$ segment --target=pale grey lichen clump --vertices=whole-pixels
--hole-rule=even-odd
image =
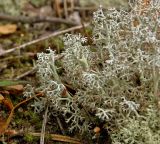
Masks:
[[[37,55],[38,57],[37,64],[39,79],[39,86],[37,90],[44,92],[44,96],[40,98],[35,98],[35,105],[36,111],[42,111],[48,105],[52,111],[63,114],[68,124],[70,130],[80,130],[81,132],[89,130],[90,125],[94,122],[96,123],[96,118],[106,122],[106,127],[110,132],[112,139],[115,144],[129,144],[133,143],[138,144],[142,143],[151,144],[158,144],[160,141],[160,129],[159,125],[160,121],[160,116],[158,106],[159,99],[157,95],[159,92],[160,66],[160,36],[159,32],[160,14],[160,2],[151,0],[150,4],[144,6],[141,0],[135,0],[134,4],[130,4],[131,11],[124,11],[123,9],[117,10],[113,8],[107,10],[105,14],[104,13],[101,6],[93,15],[93,20],[92,45],[87,44],[88,39],[80,35],[65,34],[64,40],[65,50],[63,51],[62,66],[64,68],[63,77],[60,76],[57,72],[57,67],[55,61],[55,52],[49,49],[48,53],[41,53]],[[75,94],[70,93],[66,88],[63,80],[64,76],[68,84],[76,90]],[[32,87],[32,91],[26,91],[25,96],[29,96],[34,93]]]

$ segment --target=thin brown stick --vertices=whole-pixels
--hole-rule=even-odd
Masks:
[[[25,100],[21,101],[21,102],[14,106],[13,111],[21,105],[35,98],[35,96],[33,96]],[[41,93],[36,94],[36,97],[39,97],[44,95],[44,94],[40,92]]]
[[[3,56],[10,53],[14,52],[16,50],[20,49],[24,49],[25,47],[36,43],[50,38],[53,37],[66,33],[72,31],[80,29],[84,26],[80,25],[79,26],[75,26],[61,31],[55,32],[52,33],[48,35],[35,40],[29,42],[21,45],[14,48],[12,48],[1,53],[0,52],[0,56]],[[86,27],[90,24],[88,23],[83,25],[85,26]]]
[[[56,119],[60,129],[63,135],[66,135],[65,131],[58,116],[57,115]]]
[[[40,144],[44,144],[45,136],[45,131],[47,122],[48,114],[48,105],[47,105],[43,119],[42,127],[41,131],[40,140]]]
[[[52,137],[50,138],[54,141],[58,141],[62,143],[62,142],[66,143],[67,141],[67,143],[78,144],[82,144],[80,141],[80,139],[74,138],[67,136],[65,136],[57,134],[45,134],[45,136],[47,136]],[[4,134],[8,135],[9,137],[9,139],[13,137],[14,136],[25,136],[23,135],[28,134],[36,137],[40,137],[41,134],[39,133],[31,132],[27,132],[27,133],[23,131],[10,130],[6,130]]]
[[[66,142],[76,144],[82,144],[79,139],[74,138],[66,136],[55,134],[48,134],[48,136],[51,136],[52,140],[57,141]],[[40,133],[28,133],[34,136],[40,136]]]
[[[16,77],[14,80],[18,80],[31,74],[34,74],[36,70],[36,67],[33,67],[32,69]]]
[[[0,20],[7,21],[15,22],[26,23],[30,23],[30,24],[43,22],[58,23],[63,23],[69,25],[76,25],[78,24],[72,21],[61,18],[53,17],[34,17],[18,16],[19,17],[9,15],[7,14],[0,13]]]

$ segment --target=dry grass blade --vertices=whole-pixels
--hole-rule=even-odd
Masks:
[[[57,141],[66,142],[74,144],[82,144],[79,139],[73,138],[68,136],[64,136],[56,134],[50,134],[47,136],[51,136],[52,140]],[[39,136],[42,134],[38,133],[28,133],[34,136]]]

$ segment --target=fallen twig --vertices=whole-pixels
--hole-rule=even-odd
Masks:
[[[65,135],[66,134],[64,129],[58,116],[56,116],[56,119],[60,129],[63,135]]]
[[[65,136],[57,134],[45,134],[45,136],[47,136],[51,137],[51,138],[53,141],[66,142],[74,144],[82,144],[79,139],[70,137],[69,136]],[[18,131],[14,130],[6,130],[4,134],[5,134],[9,136],[11,137],[9,138],[15,137],[13,136],[24,135],[25,133],[25,132]],[[28,132],[28,133],[25,134],[28,134],[36,137],[40,137],[41,133]]]
[[[36,67],[33,67],[32,69],[16,77],[14,80],[18,80],[28,75],[35,73],[36,69]]]
[[[52,140],[57,141],[66,142],[76,144],[82,144],[79,139],[74,138],[66,136],[55,134],[49,134],[50,137],[51,135]],[[31,135],[36,136],[40,136],[40,133],[30,133]]]
[[[25,47],[36,43],[50,38],[53,37],[66,33],[72,31],[83,28],[83,26],[81,25],[77,26],[76,26],[60,31],[54,32],[48,35],[35,40],[29,42],[21,45],[14,48],[12,48],[1,53],[0,52],[0,56],[3,56],[10,53],[14,52],[16,50],[25,48]],[[85,27],[89,25],[89,23],[83,25],[85,26]]]
[[[34,17],[18,16],[19,17],[9,15],[7,14],[0,13],[0,20],[15,22],[28,23],[32,24],[35,23],[43,22],[58,23],[63,23],[69,25],[76,25],[78,24],[72,21],[60,18],[54,17]]]

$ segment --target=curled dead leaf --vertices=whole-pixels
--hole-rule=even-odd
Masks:
[[[14,106],[13,105],[10,99],[6,98],[5,97],[2,101],[3,104],[10,110],[12,110]]]

